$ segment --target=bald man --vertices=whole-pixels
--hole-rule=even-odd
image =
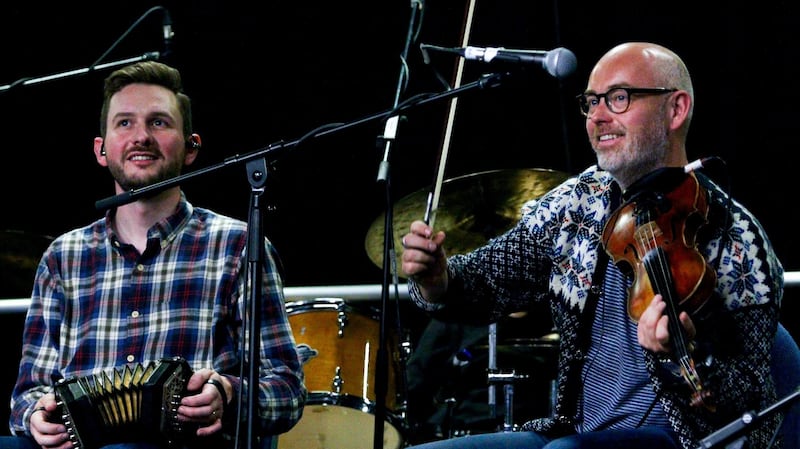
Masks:
[[[597,163],[526,205],[518,226],[470,253],[446,256],[446,235],[417,220],[403,239],[402,265],[414,304],[441,320],[495,320],[517,310],[528,310],[532,303],[548,303],[560,338],[555,415],[523,423],[519,431],[456,438],[419,445],[415,449],[540,449],[597,448],[696,449],[702,439],[750,410],[762,410],[777,400],[768,357],[778,324],[784,270],[758,220],[705,175],[693,171],[687,156],[686,141],[695,103],[692,82],[687,66],[673,51],[654,43],[630,42],[613,47],[595,64],[578,104]],[[775,413],[747,431],[748,448],[766,448],[780,422]]]

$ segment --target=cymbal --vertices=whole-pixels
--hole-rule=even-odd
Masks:
[[[21,297],[30,295],[37,266],[43,253],[53,238],[26,232],[14,230],[2,230],[0,234],[0,297]]]
[[[437,210],[434,219],[434,229],[446,231],[445,249],[448,255],[466,253],[484,244],[490,239],[500,235],[513,227],[521,217],[521,208],[527,201],[538,198],[568,178],[567,174],[553,170],[532,168],[496,170],[475,173],[446,180],[442,183]],[[393,229],[399,275],[403,277],[401,268],[401,238],[408,232],[412,221],[424,219],[429,190],[420,190],[409,195],[396,202],[393,208]],[[368,256],[379,267],[383,266],[384,227],[385,215],[381,214],[371,225],[366,236],[365,245]]]

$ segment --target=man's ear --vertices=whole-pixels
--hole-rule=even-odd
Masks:
[[[104,142],[103,138],[99,137],[95,137],[93,144],[93,150],[95,154],[96,159],[99,165],[103,166],[107,166],[106,151],[104,146]]]
[[[197,156],[199,151],[202,146],[202,142],[200,137],[197,133],[192,133],[186,140],[186,144],[187,150],[184,163],[187,165],[191,164]]]
[[[201,143],[199,139],[196,134],[195,134],[188,139],[187,140],[187,146],[193,150],[197,150],[201,148]]]
[[[673,128],[676,129],[682,127],[688,118],[691,107],[691,97],[686,91],[679,91],[674,93],[670,104],[672,111],[671,119]]]

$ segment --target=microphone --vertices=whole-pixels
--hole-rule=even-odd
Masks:
[[[545,69],[550,75],[560,79],[572,74],[575,70],[577,66],[577,61],[575,55],[568,49],[561,47],[549,51],[531,50],[520,50],[506,49],[502,47],[477,47],[469,46],[459,50],[459,54],[468,60],[475,60],[490,63],[494,61],[510,63],[538,65]]]
[[[426,59],[426,50],[430,49],[458,54],[468,60],[475,60],[488,63],[499,62],[515,64],[534,65],[542,67],[551,75],[560,79],[572,74],[577,67],[577,61],[573,52],[565,48],[561,47],[549,51],[533,50],[523,50],[507,49],[503,47],[479,47],[469,46],[462,48],[446,48],[422,44],[420,47]]]
[[[162,21],[162,26],[164,45],[164,51],[163,56],[169,56],[171,53],[172,41],[174,37],[174,33],[172,29],[172,20],[169,12],[167,9],[163,9],[164,14]]]

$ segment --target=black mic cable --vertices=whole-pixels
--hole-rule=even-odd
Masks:
[[[163,11],[164,15],[163,25],[164,39],[165,46],[169,46],[174,35],[171,28],[171,18],[168,11],[162,6],[156,6],[149,9],[132,24],[107,50],[93,63],[88,67],[90,72],[108,56],[125,38],[133,30],[147,17],[156,11]],[[169,52],[170,48],[165,48],[165,54]],[[156,59],[163,55],[156,54]],[[168,33],[170,37],[166,37]]]

